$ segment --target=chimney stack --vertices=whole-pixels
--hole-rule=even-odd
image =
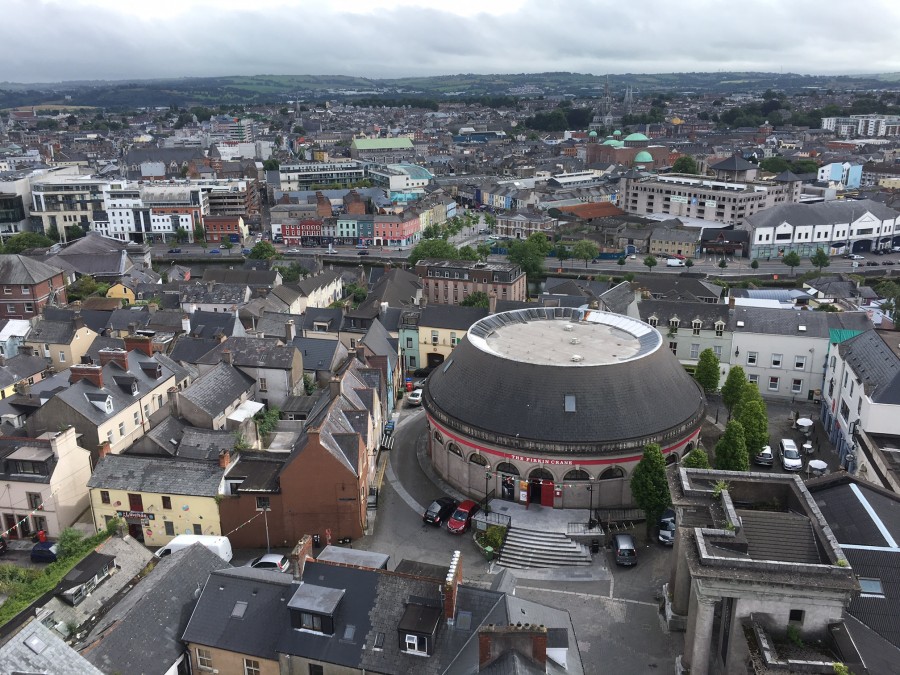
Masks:
[[[74,330],[77,331],[85,326],[83,317],[78,313],[76,313],[72,320]]]
[[[223,469],[227,469],[231,462],[231,456],[229,450],[222,450],[219,454],[218,459],[219,467]]]
[[[332,398],[340,397],[341,391],[341,381],[336,378],[332,378],[329,382],[329,392]]]
[[[0,356],[0,367],[2,367],[6,365],[6,361],[5,356],[1,355]]]
[[[294,319],[290,319],[285,324],[285,338],[286,344],[290,345],[296,337],[296,331]]]
[[[99,388],[103,388],[102,367],[97,365],[80,365],[72,365],[69,370],[70,374],[69,380],[70,384],[74,384],[81,380],[86,379]]]
[[[453,624],[455,620],[458,586],[462,578],[462,568],[461,555],[459,551],[454,551],[446,578],[443,587],[443,595],[444,618],[448,623]]]
[[[728,301],[729,310],[730,309],[734,309],[736,305],[736,300],[735,296],[731,295],[730,294]]]
[[[497,310],[496,311],[497,301],[497,294],[495,290],[491,290],[489,294],[489,314],[495,314]]]
[[[509,651],[514,651],[528,658],[540,668],[546,669],[547,655],[547,629],[544,625],[516,623],[505,626],[490,624],[479,629],[478,634],[479,658],[479,671],[491,664],[500,656]]]
[[[98,455],[98,459],[101,459],[112,453],[111,452],[111,443],[107,440],[101,443],[99,448]]]
[[[289,556],[291,563],[291,571],[295,580],[301,581],[306,561],[314,559],[312,555],[313,539],[309,534],[305,534],[291,552]]]
[[[191,323],[189,315],[183,314],[181,319],[182,331],[186,334],[190,334],[191,330]]]
[[[231,366],[233,366],[233,356],[232,352],[228,349],[222,349],[220,361],[226,363]]]
[[[178,391],[177,387],[172,386],[167,391],[168,402],[170,410],[170,414],[175,417],[179,417],[178,395]]]
[[[128,361],[128,351],[121,349],[106,348],[99,350],[98,354],[100,362],[100,367],[103,367],[110,363],[115,363],[124,370],[127,371],[129,366]]]
[[[129,335],[124,338],[125,351],[128,352],[136,350],[139,351],[148,356],[153,356],[153,351],[152,340],[149,336],[137,335]]]

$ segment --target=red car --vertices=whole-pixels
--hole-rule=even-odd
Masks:
[[[471,524],[472,518],[480,509],[479,505],[470,499],[462,502],[447,522],[447,528],[449,532],[456,534],[461,534],[467,531]]]

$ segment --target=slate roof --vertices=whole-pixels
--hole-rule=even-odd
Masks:
[[[336,353],[340,344],[340,340],[334,339],[308,338],[298,337],[293,340],[293,345],[299,349],[303,357],[303,367],[305,371],[322,370],[331,370],[333,366]]]
[[[75,332],[74,324],[70,321],[55,321],[44,319],[40,319],[34,326],[26,341],[29,342],[55,344],[70,344],[74,338]]]
[[[722,161],[710,166],[709,169],[713,171],[744,171],[757,169],[757,166],[737,155],[732,155],[732,156]]]
[[[392,364],[396,364],[396,361],[399,359],[397,346],[390,339],[389,335],[382,324],[376,319],[369,328],[364,336],[360,341],[366,348],[372,351],[375,355],[386,356]]]
[[[876,330],[869,330],[841,343],[838,348],[841,356],[851,368],[858,378],[862,379],[866,394],[876,403],[887,404],[900,404],[900,356],[886,344],[886,339],[896,339],[893,333],[884,337]]]
[[[245,284],[232,284],[228,283],[214,284],[211,289],[205,284],[198,283],[190,284],[181,287],[180,301],[184,304],[188,303],[207,304],[222,304],[238,306],[246,302],[249,298],[250,288]]]
[[[820,554],[812,524],[807,516],[797,513],[787,513],[757,510],[737,509],[742,525],[742,533],[746,536],[748,544],[748,554],[751,559],[810,564],[828,564],[827,560]]]
[[[853,222],[868,212],[880,220],[895,219],[900,215],[897,211],[872,200],[867,199],[854,201],[837,200],[813,204],[781,204],[762,210],[745,218],[745,228],[762,227],[775,227],[785,222],[795,226]]]
[[[212,281],[218,283],[236,284],[245,285],[252,287],[274,287],[278,281],[279,273],[277,270],[236,269],[208,268],[203,272],[202,281],[205,282]]]
[[[29,356],[21,353],[14,357],[7,358],[4,365],[0,367],[0,387],[4,387],[47,370],[48,366],[46,359],[39,356]]]
[[[341,273],[333,270],[325,270],[320,273],[300,280],[295,284],[303,296],[308,296],[320,288],[327,286],[333,283],[341,277]]]
[[[650,274],[640,276],[634,280],[633,287],[645,290],[655,297],[662,299],[702,300],[704,298],[715,298],[718,302],[723,293],[723,288],[694,277],[687,277],[679,275],[654,275]]]
[[[199,543],[161,559],[151,572],[105,614],[85,641],[82,653],[89,661],[108,673],[152,673],[175,663],[183,653],[184,648],[180,638],[195,605],[195,593],[207,580],[212,571],[231,567],[216,554]]]
[[[216,461],[221,452],[233,450],[235,442],[235,436],[233,432],[220,430],[203,429],[187,425],[184,429],[176,454],[178,458]]]
[[[285,324],[290,320],[294,320],[296,335],[300,335],[303,326],[303,322],[307,319],[309,312],[306,315],[302,314],[293,314],[270,312],[264,312],[260,318],[256,321],[256,331],[263,336],[284,339],[286,332]],[[341,309],[328,311],[336,311],[338,318],[341,318]]]
[[[87,483],[88,487],[150,493],[213,497],[217,495],[224,471],[216,462],[162,459],[110,454],[100,459]]]
[[[623,281],[600,295],[599,298],[601,305],[601,309],[605,308],[608,311],[619,314],[627,314],[628,307],[635,301],[635,293],[630,283]]]
[[[651,317],[656,317],[660,328],[664,330],[668,326],[671,319],[678,318],[681,329],[691,329],[695,320],[699,319],[702,323],[702,330],[714,330],[716,323],[721,321],[727,327],[730,313],[728,305],[699,302],[671,301],[644,299],[638,303],[638,309],[641,319],[647,323]]]
[[[36,285],[61,274],[62,270],[56,267],[23,255],[13,254],[0,255],[0,284]]]
[[[230,313],[225,313],[197,310],[190,315],[191,337],[206,338],[217,338],[221,336],[229,337],[235,334],[238,321],[236,317]]]
[[[185,335],[181,335],[176,340],[170,353],[170,357],[177,362],[190,363],[194,364],[199,363],[201,358],[221,343],[218,339],[208,338],[196,338]]]
[[[733,309],[729,329],[736,334],[743,333],[794,336],[817,338],[829,338],[829,330],[827,313],[793,309],[784,309],[738,306]],[[805,330],[801,331],[799,326],[805,326]]]
[[[291,369],[296,348],[294,345],[284,345],[279,339],[271,338],[230,337],[199,359],[197,363],[209,365],[221,361],[222,350],[229,349],[232,355],[234,366],[257,367],[273,369]]]
[[[236,400],[253,389],[255,383],[253,379],[236,368],[225,363],[220,363],[202,375],[183,391],[180,395],[211,416],[214,417],[220,414]]]
[[[464,307],[456,305],[439,305],[431,304],[422,309],[420,313],[419,323],[420,329],[445,329],[456,330],[465,332],[476,322],[489,314],[489,310],[485,308],[473,307]]]
[[[112,311],[108,310],[83,310],[79,311],[71,309],[61,308],[46,306],[43,310],[43,319],[53,321],[59,321],[70,322],[74,317],[79,316],[84,320],[86,326],[99,334],[105,330],[110,319]]]
[[[35,674],[70,675],[102,675],[103,671],[99,670],[70,647],[55,633],[35,619],[31,619],[27,624],[0,646],[0,659],[4,672],[20,674],[30,673]],[[32,649],[26,641],[30,641],[37,649]]]

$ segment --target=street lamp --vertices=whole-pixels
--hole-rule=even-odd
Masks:
[[[484,511],[487,512],[488,508],[488,495],[489,481],[492,475],[490,469],[490,465],[486,465],[485,478],[485,484],[484,507]]]
[[[589,499],[590,501],[589,510],[588,529],[593,529],[596,523],[596,522],[593,516],[593,495],[594,485],[588,485],[587,489],[589,492]]]

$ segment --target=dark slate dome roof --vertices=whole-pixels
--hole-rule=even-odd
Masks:
[[[687,374],[655,328],[627,316],[589,310],[553,307],[518,310],[492,315],[474,324],[447,360],[428,377],[424,399],[425,407],[437,420],[466,434],[467,429],[549,444],[541,452],[574,451],[569,446],[599,445],[647,438],[671,432],[681,438],[701,422],[706,403],[698,384]]]

